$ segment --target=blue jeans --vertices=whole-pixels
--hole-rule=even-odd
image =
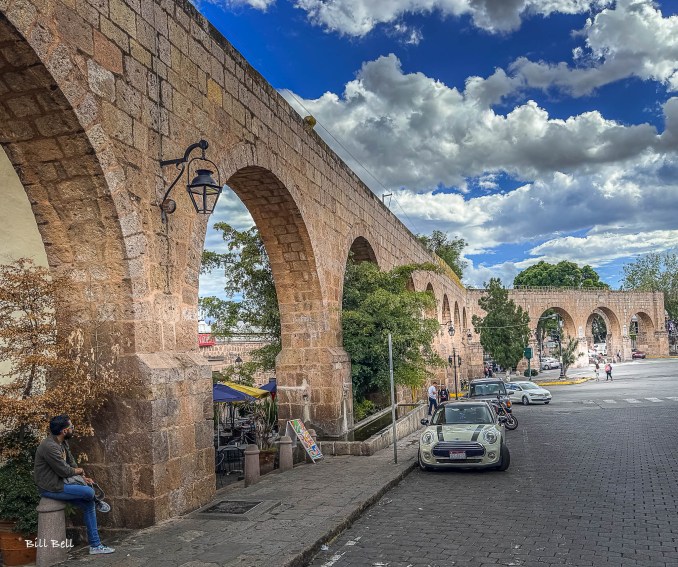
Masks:
[[[98,533],[94,495],[94,490],[89,486],[70,484],[65,484],[63,492],[52,492],[40,490],[41,496],[56,500],[65,501],[82,509],[83,511],[84,522],[87,530],[89,545],[95,547],[100,545],[101,541]]]
[[[433,410],[437,409],[438,404],[435,398],[429,398],[428,412],[428,416],[432,414],[432,408]]]

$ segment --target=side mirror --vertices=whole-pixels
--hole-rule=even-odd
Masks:
[[[421,419],[420,423],[422,424],[420,425],[427,426],[429,424],[429,420],[427,419]]]

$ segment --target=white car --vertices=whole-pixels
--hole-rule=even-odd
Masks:
[[[498,417],[486,401],[455,401],[441,404],[433,415],[430,422],[425,419],[420,422],[426,426],[420,438],[418,457],[419,466],[422,470],[464,468],[490,468],[504,471],[508,469],[510,462],[510,456],[505,437],[504,417]]]
[[[541,362],[541,370],[545,370],[554,369],[560,368],[560,363],[557,359],[553,358],[544,358]]]
[[[516,404],[519,400],[524,405],[528,405],[532,403],[542,403],[546,404],[550,403],[552,397],[549,391],[530,381],[519,381],[506,384],[509,394],[509,398]]]

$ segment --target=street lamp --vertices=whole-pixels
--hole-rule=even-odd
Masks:
[[[162,221],[167,223],[167,215],[176,211],[176,202],[168,197],[170,193],[186,170],[188,179],[191,175],[191,166],[196,162],[201,162],[212,165],[217,174],[217,182],[212,178],[213,170],[208,168],[195,169],[196,176],[186,186],[191,201],[197,213],[202,214],[212,214],[222,190],[218,168],[214,162],[206,158],[207,141],[201,139],[199,142],[190,145],[186,150],[183,157],[160,161],[161,168],[170,165],[176,165],[179,172],[166,191],[160,204]],[[201,156],[189,159],[191,153],[197,149],[201,149]]]
[[[442,326],[447,326],[448,328],[448,333],[451,338],[455,335],[455,328],[452,320],[449,321],[444,323],[439,324]]]
[[[453,366],[454,370],[454,379],[455,395],[455,399],[458,399],[457,371],[457,366],[461,367],[462,360],[460,355],[457,355],[455,347],[453,349],[453,355],[448,356],[448,360],[449,364]]]
[[[238,381],[239,384],[241,381],[241,369],[243,361],[239,355],[238,355],[235,360],[234,362],[235,364]]]

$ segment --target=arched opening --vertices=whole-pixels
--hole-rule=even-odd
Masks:
[[[350,251],[353,261],[357,263],[367,261],[378,265],[376,255],[371,245],[367,239],[361,236],[355,239],[351,246]]]
[[[614,312],[608,307],[599,306],[587,317],[585,333],[588,351],[588,357],[591,362],[602,357],[613,357],[618,355],[623,358],[624,345],[623,345],[622,330],[618,319]]]
[[[535,326],[534,331],[541,369],[547,369],[560,368],[560,362],[562,354],[562,349],[566,347],[570,339],[576,339],[580,338],[572,316],[564,309],[558,306],[554,306],[544,310],[536,320],[531,323]],[[579,356],[574,366],[584,364]]]
[[[327,347],[337,347],[335,352],[338,357],[341,343],[340,309],[329,309],[324,300],[313,247],[302,215],[292,194],[278,176],[268,169],[258,166],[244,166],[227,177],[225,198],[217,205],[215,220],[233,221],[228,215],[239,221],[238,230],[256,234],[265,253],[254,260],[270,266],[273,290],[267,293],[279,315],[279,321],[266,319],[264,337],[279,349],[275,362],[278,417],[280,421],[300,417],[320,431],[335,433],[347,430],[352,413],[350,395],[345,395],[341,404],[333,403],[342,398],[337,392],[350,392],[350,369],[345,354],[335,361],[346,367],[345,372],[328,372]],[[266,381],[273,373],[271,355],[267,359],[251,354],[267,365],[265,372]],[[370,248],[366,241],[358,239],[357,251],[368,256]],[[229,300],[242,306],[245,298],[232,291]],[[256,335],[256,325],[244,325],[243,332]],[[249,289],[254,298],[260,282],[255,281]],[[214,239],[210,232],[207,249]],[[260,285],[271,287],[271,279]],[[229,199],[228,188],[232,193]]]
[[[631,344],[632,351],[649,352],[653,354],[655,349],[654,340],[654,336],[655,328],[651,317],[646,312],[638,311],[630,319],[628,323],[628,334]]]
[[[456,334],[457,334],[461,337],[463,333],[463,329],[461,327],[461,320],[459,307],[458,302],[455,301],[454,312],[454,325]]]
[[[450,308],[449,301],[447,294],[444,294],[443,298],[442,311],[442,325],[452,321]]]
[[[146,274],[141,267],[133,274],[129,264],[140,261],[146,251],[146,242],[133,220],[128,219],[126,236],[121,228],[120,207],[132,212],[125,184],[115,185],[122,175],[109,141],[99,124],[93,123],[98,117],[97,104],[92,97],[87,113],[82,106],[73,106],[62,89],[69,89],[69,94],[87,92],[87,78],[81,75],[81,67],[70,60],[67,48],[58,56],[60,70],[70,70],[68,76],[56,79],[44,65],[35,50],[4,15],[0,13],[0,145],[3,204],[0,208],[0,223],[6,229],[18,220],[22,230],[32,223],[39,233],[27,247],[5,247],[2,262],[9,263],[19,255],[28,256],[49,267],[50,273],[69,282],[62,313],[57,313],[58,322],[66,312],[70,323],[77,326],[98,356],[104,357],[114,349],[121,354],[120,372],[137,372],[142,379],[149,378],[137,353],[162,349],[160,325],[144,325],[135,309],[134,296],[148,293]],[[144,478],[144,486],[151,490],[155,483],[153,462],[138,455],[151,455],[150,417],[154,406],[153,394],[123,403],[109,402],[95,420],[96,440],[85,439],[90,471],[106,485],[115,511],[111,518],[128,518],[127,527],[143,527],[159,517],[145,488],[139,488],[139,477]],[[29,224],[26,216],[10,219],[19,209],[7,206],[6,196],[10,189],[19,201],[23,198],[22,214],[34,216]],[[38,30],[31,39],[43,44],[44,35]],[[129,470],[134,462],[135,474],[121,475],[122,470]],[[21,232],[14,232],[12,245],[25,244],[16,239]],[[194,481],[202,480],[202,471],[196,471]],[[191,431],[196,435],[195,423],[191,422]],[[186,458],[197,458],[196,450]],[[174,515],[186,510],[171,509]]]

